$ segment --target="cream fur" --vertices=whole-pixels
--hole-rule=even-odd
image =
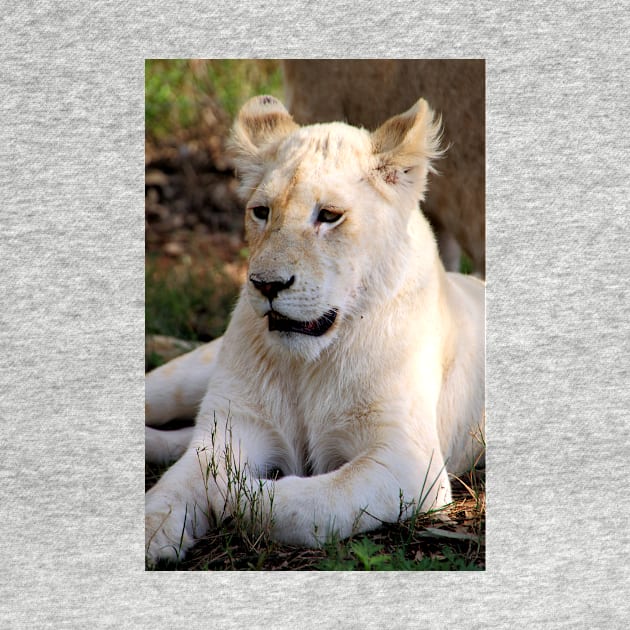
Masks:
[[[429,225],[417,209],[433,159],[439,154],[439,127],[424,100],[371,133],[340,123],[298,127],[277,99],[257,96],[244,106],[234,127],[234,142],[243,195],[247,199],[246,230],[251,252],[248,276],[261,282],[282,282],[286,285],[272,300],[273,309],[292,320],[311,323],[333,309],[338,313],[333,326],[321,336],[267,330],[270,301],[250,280],[244,287],[225,336],[158,369],[147,376],[147,424],[151,427],[198,410],[194,435],[147,429],[147,458],[160,461],[182,455],[146,495],[146,538],[148,562],[181,556],[212,523],[238,511],[250,519],[252,528],[267,527],[278,541],[313,547],[333,535],[345,537],[403,517],[414,507],[426,510],[442,507],[452,501],[448,474],[470,469],[481,452],[479,437],[484,421],[484,287],[481,280],[444,272]],[[320,210],[334,211],[337,221],[320,220]],[[238,498],[233,490],[235,470],[242,486]],[[281,470],[281,479],[268,478],[273,470]],[[268,217],[255,208],[269,208]]]

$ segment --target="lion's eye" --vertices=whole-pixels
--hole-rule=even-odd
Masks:
[[[252,213],[257,219],[265,221],[267,220],[269,215],[270,209],[265,206],[256,206],[251,209]]]
[[[342,213],[326,209],[321,209],[318,214],[317,221],[321,223],[334,223],[338,221],[343,215]]]

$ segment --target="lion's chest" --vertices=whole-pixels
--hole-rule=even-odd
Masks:
[[[375,433],[370,413],[365,409],[355,405],[344,405],[323,400],[314,401],[311,397],[306,397],[293,406],[294,416],[290,425],[286,427],[290,443],[294,451],[293,455],[298,462],[300,470],[293,474],[314,475],[323,474],[337,469],[367,450]]]

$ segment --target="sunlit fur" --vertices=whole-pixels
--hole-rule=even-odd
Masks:
[[[298,127],[277,99],[261,96],[245,104],[234,127],[234,149],[246,207],[246,230],[251,254],[248,276],[292,283],[270,301],[252,282],[246,282],[224,337],[147,375],[147,425],[158,425],[200,405],[194,436],[185,450],[174,434],[172,449],[183,455],[147,495],[147,554],[150,562],[184,552],[208,527],[208,512],[220,519],[240,507],[239,500],[225,499],[232,463],[249,472],[250,482],[263,491],[257,507],[275,540],[316,546],[332,535],[344,537],[395,520],[413,506],[425,510],[443,506],[452,500],[447,472],[458,473],[472,466],[481,451],[484,412],[484,285],[474,278],[444,273],[430,228],[418,209],[432,160],[439,156],[439,124],[424,100],[372,133],[339,123]],[[332,308],[338,313],[334,326],[321,337],[268,330],[266,314],[270,308],[297,322],[315,321]],[[167,457],[153,431],[147,431],[147,454],[159,460]],[[322,208],[333,209],[342,218],[332,223],[316,220]],[[272,468],[283,473],[281,480],[260,480]],[[258,218],[251,208],[269,207],[267,219]],[[202,474],[213,466],[214,475]]]

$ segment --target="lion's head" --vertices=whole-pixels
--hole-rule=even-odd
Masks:
[[[267,95],[250,99],[241,110],[234,127],[233,140],[237,170],[241,180],[241,195],[246,201],[246,234],[250,249],[247,291],[249,301],[257,316],[266,317],[271,338],[303,357],[313,359],[328,346],[354,317],[362,316],[376,297],[381,302],[394,294],[408,267],[409,219],[423,195],[432,159],[439,155],[439,125],[425,101],[421,100],[408,111],[387,121],[373,133],[340,123],[299,127],[279,101]]]

